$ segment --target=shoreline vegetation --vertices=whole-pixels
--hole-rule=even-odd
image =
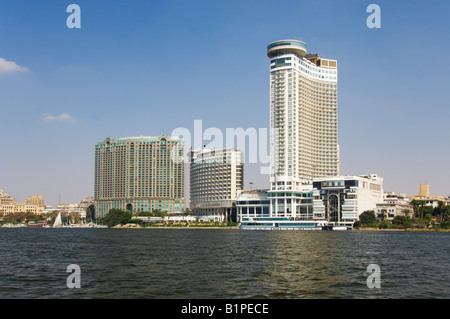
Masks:
[[[413,212],[407,209],[403,211],[403,215],[397,215],[391,220],[384,218],[377,217],[374,210],[365,211],[359,216],[359,220],[354,223],[353,229],[364,231],[399,231],[422,232],[450,232],[450,206],[440,203],[439,206],[434,208],[430,207],[424,207],[416,206]]]
[[[414,202],[413,210],[407,209],[403,209],[402,214],[389,219],[387,215],[379,214],[377,216],[374,210],[369,210],[365,211],[359,215],[359,219],[349,229],[359,231],[397,231],[420,232],[450,232],[450,206],[440,202],[437,207],[426,206],[421,202]],[[93,222],[107,226],[108,228],[147,229],[221,229],[232,230],[239,229],[240,223],[228,221],[200,220],[193,218],[192,212],[185,212],[176,215],[172,215],[160,210],[154,210],[151,212],[133,212],[125,210],[115,209],[111,209],[104,218],[94,219],[91,211],[84,222]],[[48,214],[42,215],[31,213],[13,213],[6,215],[1,218],[0,227],[7,223],[12,227],[33,227],[37,223],[43,223],[50,226],[54,223],[57,212],[53,212]],[[76,224],[80,222],[80,218],[79,214],[74,216],[67,214],[61,217],[63,224]]]
[[[450,229],[434,228],[386,228],[388,229],[369,227],[364,227],[362,228],[354,228],[351,230],[360,231],[375,231],[373,232],[380,231],[394,231],[413,232],[450,232]]]

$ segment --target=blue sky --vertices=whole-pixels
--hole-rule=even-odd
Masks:
[[[203,128],[269,128],[269,71],[266,45],[273,41],[289,38],[306,41],[309,53],[317,53],[326,58],[337,59],[339,76],[338,111],[341,174],[357,174],[376,173],[384,176],[384,190],[415,195],[421,183],[428,183],[433,194],[450,195],[450,124],[450,61],[449,24],[450,1],[238,1],[231,0],[187,1],[80,1],[15,1],[0,1],[0,159],[0,188],[21,202],[30,195],[42,194],[47,204],[78,202],[84,197],[93,195],[94,145],[108,136],[168,135],[177,127],[193,128],[194,120],[203,120]],[[246,165],[246,187],[251,180],[254,188],[268,187],[268,175],[260,175],[258,165]],[[381,9],[381,29],[369,29],[366,25],[367,5],[377,3]],[[73,2],[81,7],[81,29],[68,29],[66,7]]]

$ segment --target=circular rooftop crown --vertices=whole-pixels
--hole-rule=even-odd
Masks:
[[[270,43],[267,47],[267,54],[269,58],[272,58],[277,55],[281,53],[294,53],[300,56],[301,57],[305,56],[307,52],[306,48],[306,44],[304,42],[297,40],[281,40]]]

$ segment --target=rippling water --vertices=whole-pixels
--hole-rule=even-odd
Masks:
[[[450,233],[375,232],[289,231],[258,231],[191,229],[4,229],[0,230],[0,298],[146,298],[153,299],[278,298],[446,298],[450,298],[449,273]],[[366,282],[368,276],[367,269],[368,264],[379,264],[381,271],[381,288],[368,289]],[[78,264],[81,270],[81,288],[68,289],[66,282],[69,275],[66,271],[69,264]]]

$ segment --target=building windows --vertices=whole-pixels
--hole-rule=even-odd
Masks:
[[[171,163],[170,153],[173,148],[183,148],[183,141],[177,138],[143,137],[135,138],[108,139],[103,143],[96,144],[95,196],[96,204],[99,208],[96,213],[103,217],[111,207],[122,209],[126,208],[125,200],[132,204],[134,209],[143,209],[142,207],[154,207],[155,198],[166,197],[169,203],[175,199],[184,203],[180,206],[185,210],[184,181],[184,163]],[[168,204],[165,209],[173,209],[174,205]],[[138,198],[143,201],[136,204]],[[103,151],[107,149],[107,154]]]

